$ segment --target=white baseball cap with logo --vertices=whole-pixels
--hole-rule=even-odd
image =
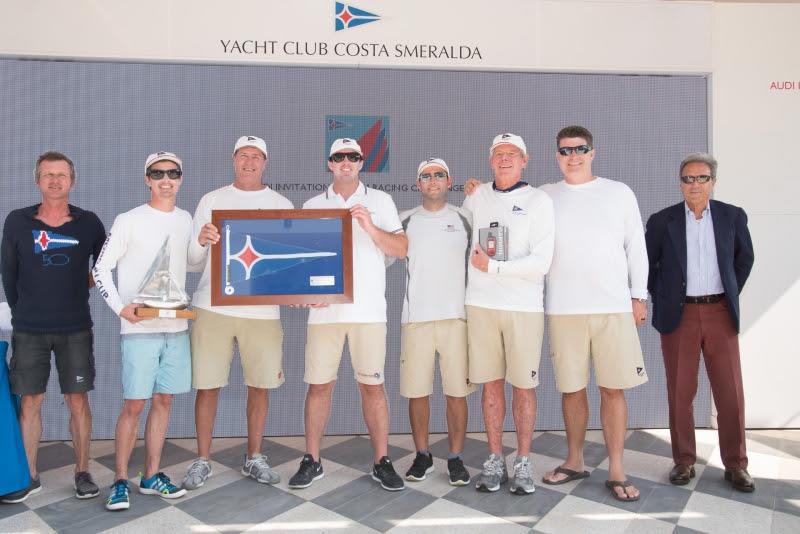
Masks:
[[[339,138],[334,141],[331,146],[329,157],[338,152],[344,151],[346,150],[353,151],[363,156],[362,150],[359,144],[354,139],[348,138]]]
[[[502,133],[495,137],[490,148],[490,157],[494,149],[498,146],[504,144],[508,144],[518,147],[524,155],[528,154],[524,140],[518,135],[511,133]]]
[[[447,164],[443,159],[432,157],[430,157],[419,164],[417,172],[417,178],[427,167],[437,166],[443,168],[449,176],[450,174],[449,168]]]
[[[235,155],[238,150],[242,148],[248,147],[252,147],[258,149],[264,154],[265,158],[269,157],[265,141],[261,138],[254,136],[246,135],[239,138],[236,143],[234,149],[233,154]]]
[[[146,159],[145,168],[146,173],[152,165],[158,162],[163,161],[170,161],[178,165],[178,167],[182,172],[182,161],[176,154],[166,151],[160,151],[149,155]]]

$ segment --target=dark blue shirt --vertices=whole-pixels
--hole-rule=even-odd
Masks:
[[[102,249],[106,236],[103,224],[94,213],[69,205],[71,220],[58,227],[52,227],[36,218],[40,204],[12,211],[6,218],[0,251],[3,289],[12,312],[12,324],[15,330],[31,332],[66,333],[92,328],[92,323],[88,301],[89,297],[88,279],[90,268],[89,258],[93,257],[92,265]]]

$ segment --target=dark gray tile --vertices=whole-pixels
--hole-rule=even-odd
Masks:
[[[606,470],[596,469],[592,472],[590,477],[583,480],[572,490],[571,495],[634,512],[640,512],[651,495],[657,490],[667,488],[667,486],[636,477],[630,477],[628,478],[632,483],[640,492],[640,497],[638,501],[626,502],[615,499],[610,490],[604,485],[608,478],[608,473]]]
[[[295,459],[299,462],[303,452],[267,439],[263,439],[261,449],[262,453],[268,456],[268,462],[270,466],[276,466]],[[215,452],[212,452],[211,457],[214,461],[235,469],[241,469],[247,449],[247,444],[243,443],[233,447]]]
[[[164,444],[162,451],[161,464],[161,469],[178,464],[187,463],[195,458],[196,454],[167,440]],[[142,444],[134,448],[133,452],[129,461],[129,473],[136,476],[140,471],[144,472],[145,452],[145,446]],[[95,459],[97,462],[114,471],[115,469],[115,454],[113,453]]]
[[[157,496],[142,495],[135,491],[131,491],[131,507],[127,510],[110,512],[105,509],[105,488],[100,496],[92,499],[80,500],[72,497],[36,509],[35,513],[41,518],[52,528],[61,533],[74,533],[79,534],[100,532],[123,524],[162,509],[169,506],[165,500]]]
[[[625,449],[671,458],[672,458],[672,451],[670,442],[648,433],[636,430],[625,440]]]
[[[755,478],[756,490],[750,494],[733,489],[731,483],[724,480],[724,470],[716,467],[706,466],[695,487],[695,491],[706,493],[720,497],[773,510],[775,508],[776,494],[780,486],[775,480]]]
[[[320,454],[323,462],[327,459],[363,472],[371,472],[373,467],[373,449],[370,440],[361,436],[357,436],[350,439],[329,447],[322,449]],[[394,460],[407,455],[412,452],[406,449],[389,444],[388,453],[390,459]]]
[[[507,485],[502,485],[498,492],[488,493],[475,491],[473,487],[455,489],[444,496],[444,498],[464,506],[529,527],[533,526],[564,498],[565,494],[536,485],[536,490],[533,494],[522,496],[509,493]],[[531,517],[521,521],[520,517]]]
[[[29,511],[28,506],[24,503],[10,504],[6,504],[0,503],[0,520],[25,512]]]
[[[800,516],[800,485],[800,481],[796,480],[781,480],[775,482],[775,510],[793,515]],[[757,488],[757,491],[761,488]]]
[[[640,500],[645,500],[637,512],[642,515],[646,515],[653,514],[655,519],[677,524],[681,514],[685,508],[686,504],[691,496],[692,492],[682,487],[669,485],[658,485],[652,489],[646,497],[643,494]],[[641,492],[642,488],[637,486]]]
[[[409,517],[437,499],[436,498],[408,487],[403,491],[389,492],[382,489],[369,475],[365,475],[323,495],[314,499],[313,503],[377,530],[384,531],[396,526],[397,522]]]
[[[74,464],[75,460],[74,448],[62,442],[47,444],[39,447],[37,457],[37,467],[39,472],[55,469]]]
[[[466,437],[463,451],[461,456],[464,464],[480,470],[489,453],[487,442]],[[449,446],[447,438],[439,441],[430,447],[430,451],[435,457],[446,459],[449,453]],[[503,446],[503,454],[506,456],[514,451],[512,447]]]
[[[676,526],[674,530],[673,529],[673,534],[705,534],[704,531],[701,531],[682,526]]]
[[[568,447],[566,437],[548,432],[544,432],[533,440],[532,450],[534,455],[541,454],[557,458],[566,458],[568,454]],[[586,441],[584,445],[584,462],[586,466],[595,467],[604,461],[608,455],[605,445],[600,444],[590,441]]]
[[[249,525],[260,523],[291,509],[305,502],[302,498],[265,484],[260,484],[250,479],[242,479],[176,505],[177,508],[191,515],[204,523],[212,526],[219,525],[228,525],[224,531],[230,532],[230,525],[242,525],[242,531]]]

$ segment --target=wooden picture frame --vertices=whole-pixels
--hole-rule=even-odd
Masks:
[[[211,249],[211,305],[216,306],[283,304],[353,303],[352,217],[348,209],[266,210],[212,210],[212,222],[220,232],[221,238]]]

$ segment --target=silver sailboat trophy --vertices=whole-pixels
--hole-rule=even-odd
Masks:
[[[170,264],[170,256],[169,237],[167,235],[157,255],[140,284],[132,302],[143,305],[137,308],[136,313],[139,317],[156,318],[195,318],[195,312],[186,309],[190,302],[188,295],[175,279],[169,268]]]

